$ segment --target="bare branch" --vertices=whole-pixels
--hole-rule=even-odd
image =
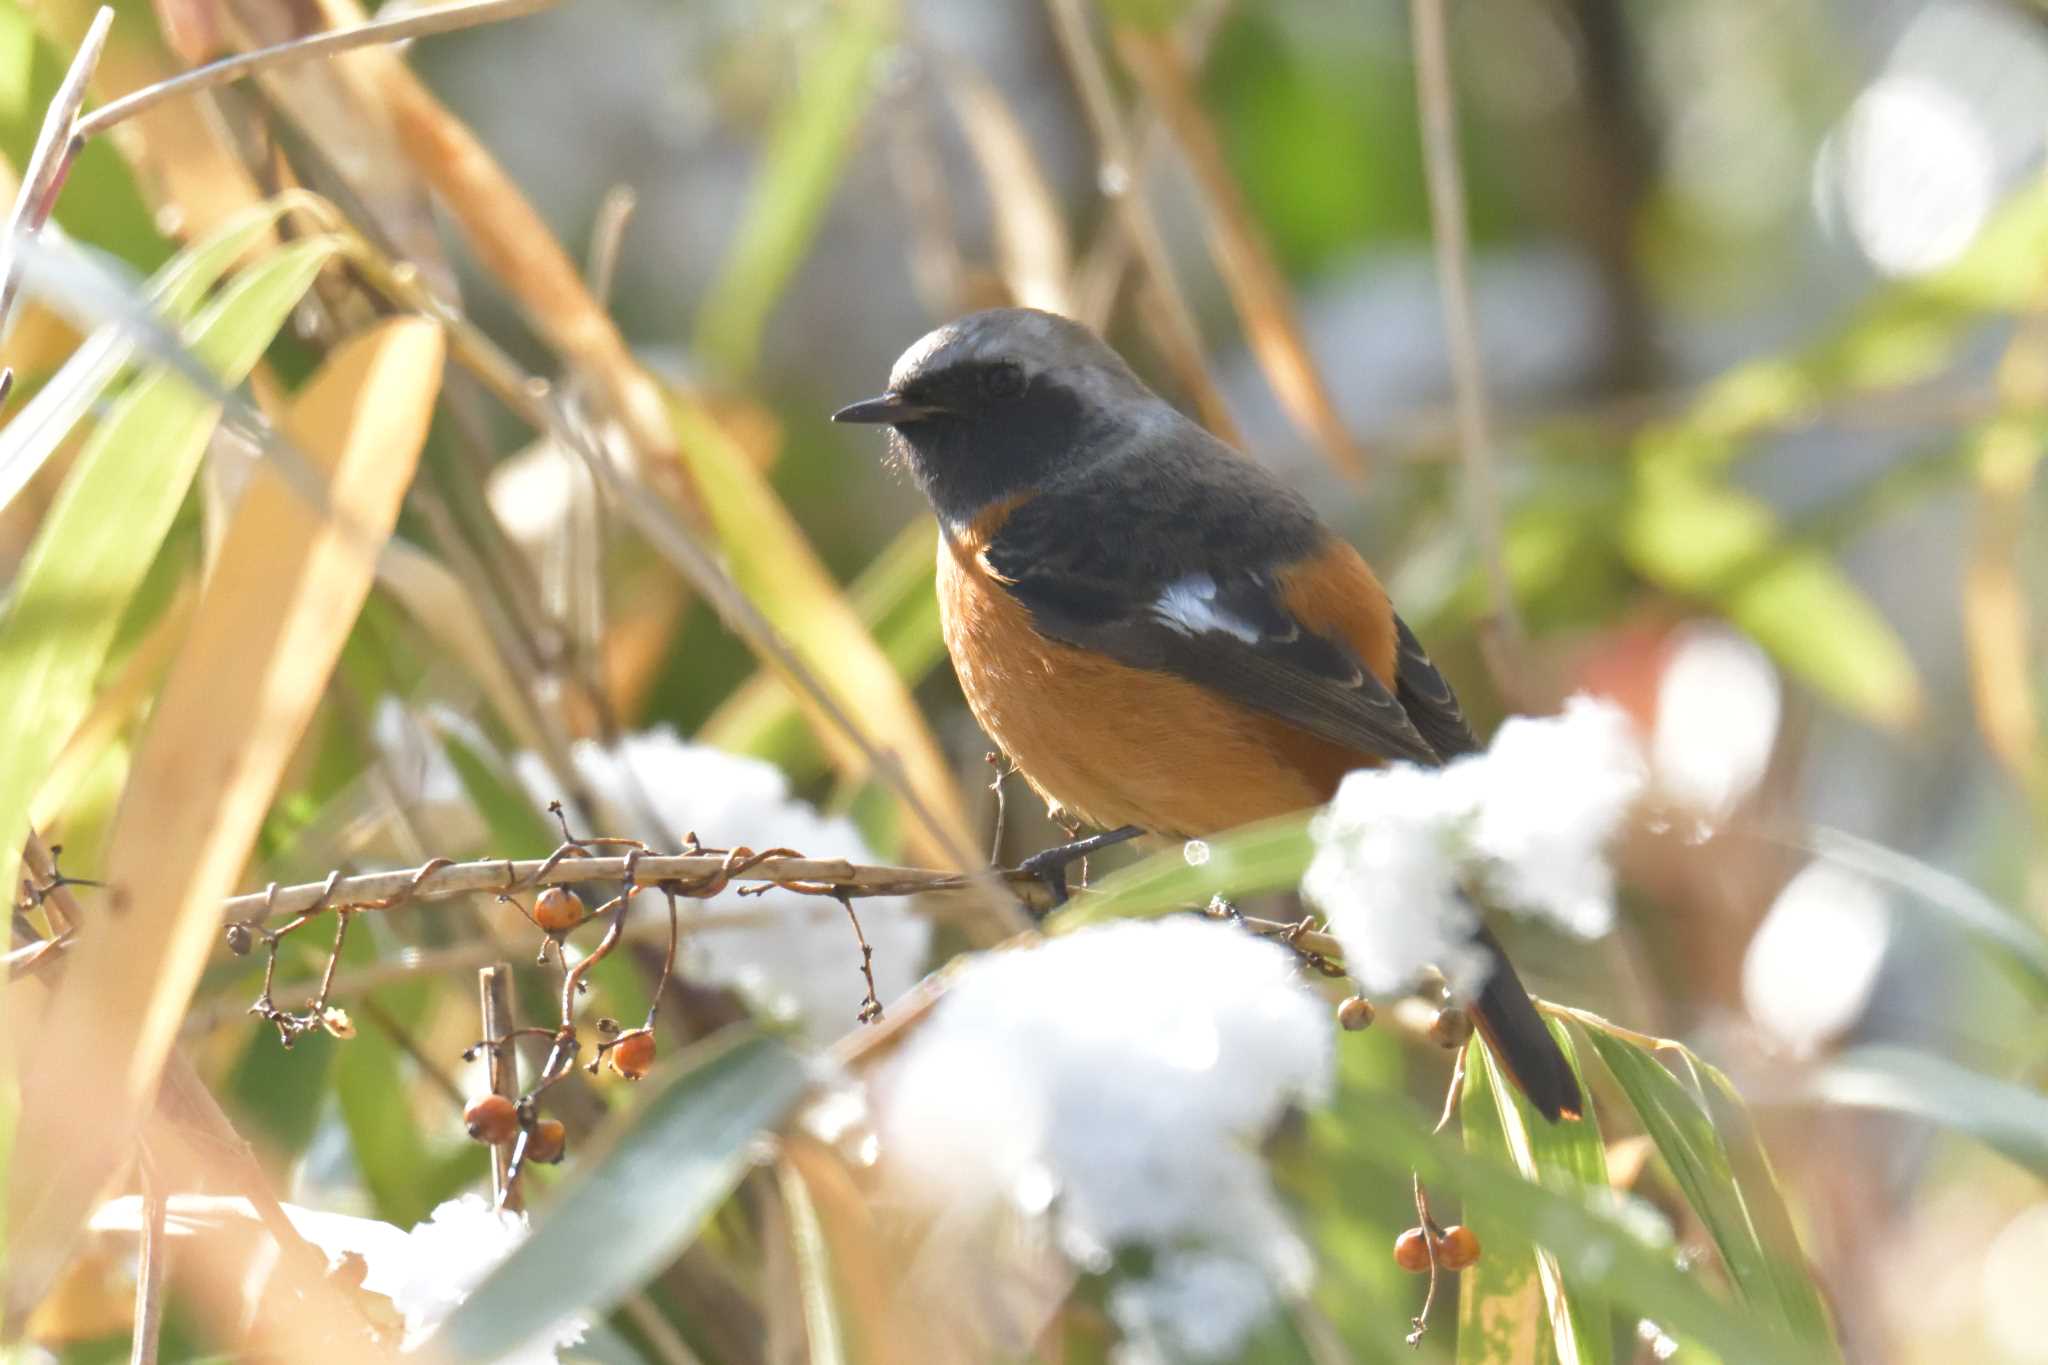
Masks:
[[[335,878],[235,897],[224,904],[226,922],[255,924],[286,915],[298,915],[334,905],[363,910],[391,909],[414,901],[437,900],[461,894],[624,879],[629,859],[622,856],[428,864],[420,868]],[[812,894],[861,897],[969,891],[977,886],[977,878],[928,869],[856,864],[843,860],[775,857],[731,876],[731,881],[778,885]],[[725,855],[699,854],[639,857],[635,874],[640,884],[651,888],[668,881],[697,882],[714,877],[728,866]],[[1028,878],[1012,881],[1011,888],[1028,897],[1035,883]]]

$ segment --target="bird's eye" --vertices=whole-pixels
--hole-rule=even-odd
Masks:
[[[1013,398],[1021,394],[1027,385],[1022,367],[1012,362],[998,362],[982,372],[981,387],[986,396],[999,399]]]

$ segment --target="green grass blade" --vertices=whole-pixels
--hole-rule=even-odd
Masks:
[[[783,1042],[759,1034],[701,1046],[693,1063],[669,1073],[609,1149],[595,1157],[540,1220],[533,1234],[477,1288],[435,1335],[436,1348],[452,1359],[484,1361],[500,1359],[566,1313],[600,1314],[647,1279],[690,1241],[751,1165],[751,1146],[762,1132],[778,1123],[799,1098],[806,1084],[804,1064]]]
[[[1373,1104],[1354,1107],[1343,1116],[1390,1179],[1406,1181],[1411,1170],[1432,1188],[1460,1193],[1469,1220],[1484,1219],[1509,1237],[1553,1248],[1566,1279],[1602,1300],[1655,1322],[1674,1337],[1693,1340],[1727,1360],[1753,1365],[1812,1365],[1814,1353],[1766,1329],[1755,1314],[1736,1310],[1672,1262],[1669,1249],[1644,1242],[1619,1220],[1580,1197],[1527,1181],[1509,1167],[1467,1153],[1429,1131],[1429,1124],[1410,1103],[1382,1095]]]
[[[2048,1178],[2048,1097],[2028,1088],[1977,1073],[1930,1054],[1898,1047],[1868,1046],[1849,1050],[1821,1070],[1809,1084],[1809,1094],[1825,1103],[1881,1110],[1926,1119],[1974,1138],[2041,1177]]]
[[[133,353],[133,344],[118,323],[102,326],[83,342],[53,377],[0,430],[0,508],[10,503],[107,388]],[[297,196],[282,196],[233,216],[205,240],[179,253],[150,279],[150,302],[167,322],[183,324],[233,264],[253,249]]]
[[[1475,1039],[1468,1050],[1468,1071],[1476,1064],[1486,1071],[1506,1149],[1522,1175],[1564,1193],[1596,1192],[1596,1197],[1605,1197],[1609,1189],[1604,1150],[1590,1091],[1580,1077],[1585,1110],[1582,1122],[1550,1123],[1537,1114],[1521,1091],[1509,1082],[1490,1051]],[[1612,1358],[1612,1331],[1608,1313],[1566,1282],[1555,1256],[1547,1249],[1537,1250],[1536,1263],[1559,1361],[1604,1364]],[[1580,1072],[1575,1052],[1561,1025],[1548,1023],[1576,1073]]]
[[[1698,1099],[1646,1050],[1605,1030],[1587,1025],[1587,1036],[1630,1102],[1684,1195],[1711,1234],[1737,1291],[1762,1326],[1801,1348],[1808,1360],[1839,1359],[1839,1350],[1822,1312],[1780,1195],[1759,1155],[1744,1162],[1749,1179],[1742,1180],[1714,1120]]]
[[[129,388],[85,445],[22,562],[0,622],[0,831],[0,873],[12,885],[21,838],[35,788],[90,704],[92,685],[127,604],[162,544],[202,457],[219,414],[217,405],[169,372],[153,371]],[[187,340],[196,359],[228,386],[241,383],[334,250],[330,240],[314,237],[284,248],[239,276],[193,322]]]
[[[1187,848],[1176,846],[1119,870],[1088,890],[1046,921],[1046,932],[1063,932],[1116,918],[1150,917],[1204,904],[1212,895],[1239,896],[1277,890],[1297,885],[1315,850],[1308,831],[1311,816],[1298,814],[1250,825],[1202,844],[1201,862],[1190,862]]]
[[[734,244],[702,308],[696,331],[696,350],[731,373],[744,374],[753,369],[769,315],[811,243],[842,172],[843,163],[876,88],[875,64],[891,35],[893,5],[884,0],[859,0],[835,7],[819,46],[796,82],[797,97],[779,119],[764,156],[764,163],[733,238]]]
[[[1525,1238],[1491,1225],[1476,1208],[1468,1217],[1483,1246],[1479,1262],[1459,1274],[1457,1358],[1459,1365],[1551,1365],[1559,1359],[1556,1339],[1549,1320],[1535,1247]],[[1504,1168],[1516,1164],[1506,1135],[1493,1067],[1481,1062],[1485,1048],[1475,1039],[1469,1050],[1458,1114],[1467,1153]]]

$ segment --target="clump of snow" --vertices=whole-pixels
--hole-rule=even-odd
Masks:
[[[1329,1009],[1300,983],[1293,955],[1228,925],[1177,918],[1089,928],[1037,946],[982,954],[962,969],[931,1016],[873,1078],[874,1114],[885,1175],[931,1206],[952,1211],[1000,1205],[1028,1218],[1046,1217],[1064,1254],[1084,1270],[1105,1271],[1118,1251],[1141,1246],[1157,1253],[1153,1276],[1121,1286],[1116,1312],[1132,1331],[1173,1316],[1171,1341],[1194,1355],[1227,1355],[1272,1307],[1272,1293],[1305,1290],[1311,1261],[1276,1201],[1255,1146],[1289,1104],[1326,1096],[1331,1060]]]
[[[572,750],[578,772],[599,803],[605,833],[631,834],[662,850],[675,850],[692,831],[710,846],[789,847],[809,856],[871,863],[878,861],[850,819],[823,814],[790,795],[785,775],[770,763],[683,740],[666,727],[625,736],[614,748],[580,740]],[[775,890],[758,897],[723,899],[717,911],[744,911],[758,922],[741,925],[712,925],[688,933],[682,970],[697,979],[731,985],[768,1012],[803,1020],[814,1039],[827,1042],[852,1028],[865,993],[857,948],[843,908],[831,900]],[[877,994],[886,1004],[922,977],[931,928],[902,898],[876,897],[855,903],[873,958]],[[541,760],[523,754],[517,764],[520,779],[539,804],[561,795]]]
[[[1646,766],[1627,716],[1612,704],[1575,696],[1555,718],[1513,718],[1500,728],[1490,749],[1434,770],[1401,764],[1352,772],[1311,830],[1318,850],[1302,882],[1302,892],[1324,912],[1345,950],[1346,967],[1368,991],[1391,992],[1407,986],[1425,965],[1437,964],[1462,991],[1478,984],[1486,959],[1470,942],[1477,912],[1460,893],[1461,884],[1476,885],[1490,905],[1538,916],[1580,935],[1598,935],[1612,924],[1613,874],[1603,852],[1646,784]]]

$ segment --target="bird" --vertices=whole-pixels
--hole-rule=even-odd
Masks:
[[[882,395],[838,409],[832,420],[887,427],[889,456],[922,490],[938,519],[937,586],[944,639],[967,703],[980,725],[1060,820],[1106,831],[1025,861],[1064,894],[1063,864],[1106,843],[1145,833],[1188,840],[1327,803],[1348,771],[1398,760],[1433,767],[1480,749],[1453,692],[1356,548],[1328,527],[1300,491],[1214,436],[1147,386],[1117,352],[1082,323],[1034,308],[1002,308],[972,313],[930,331],[900,355]],[[1582,1095],[1570,1066],[1490,930],[1476,934],[1492,966],[1470,1004],[1474,1024],[1516,1084],[1548,1120],[1579,1116]]]

